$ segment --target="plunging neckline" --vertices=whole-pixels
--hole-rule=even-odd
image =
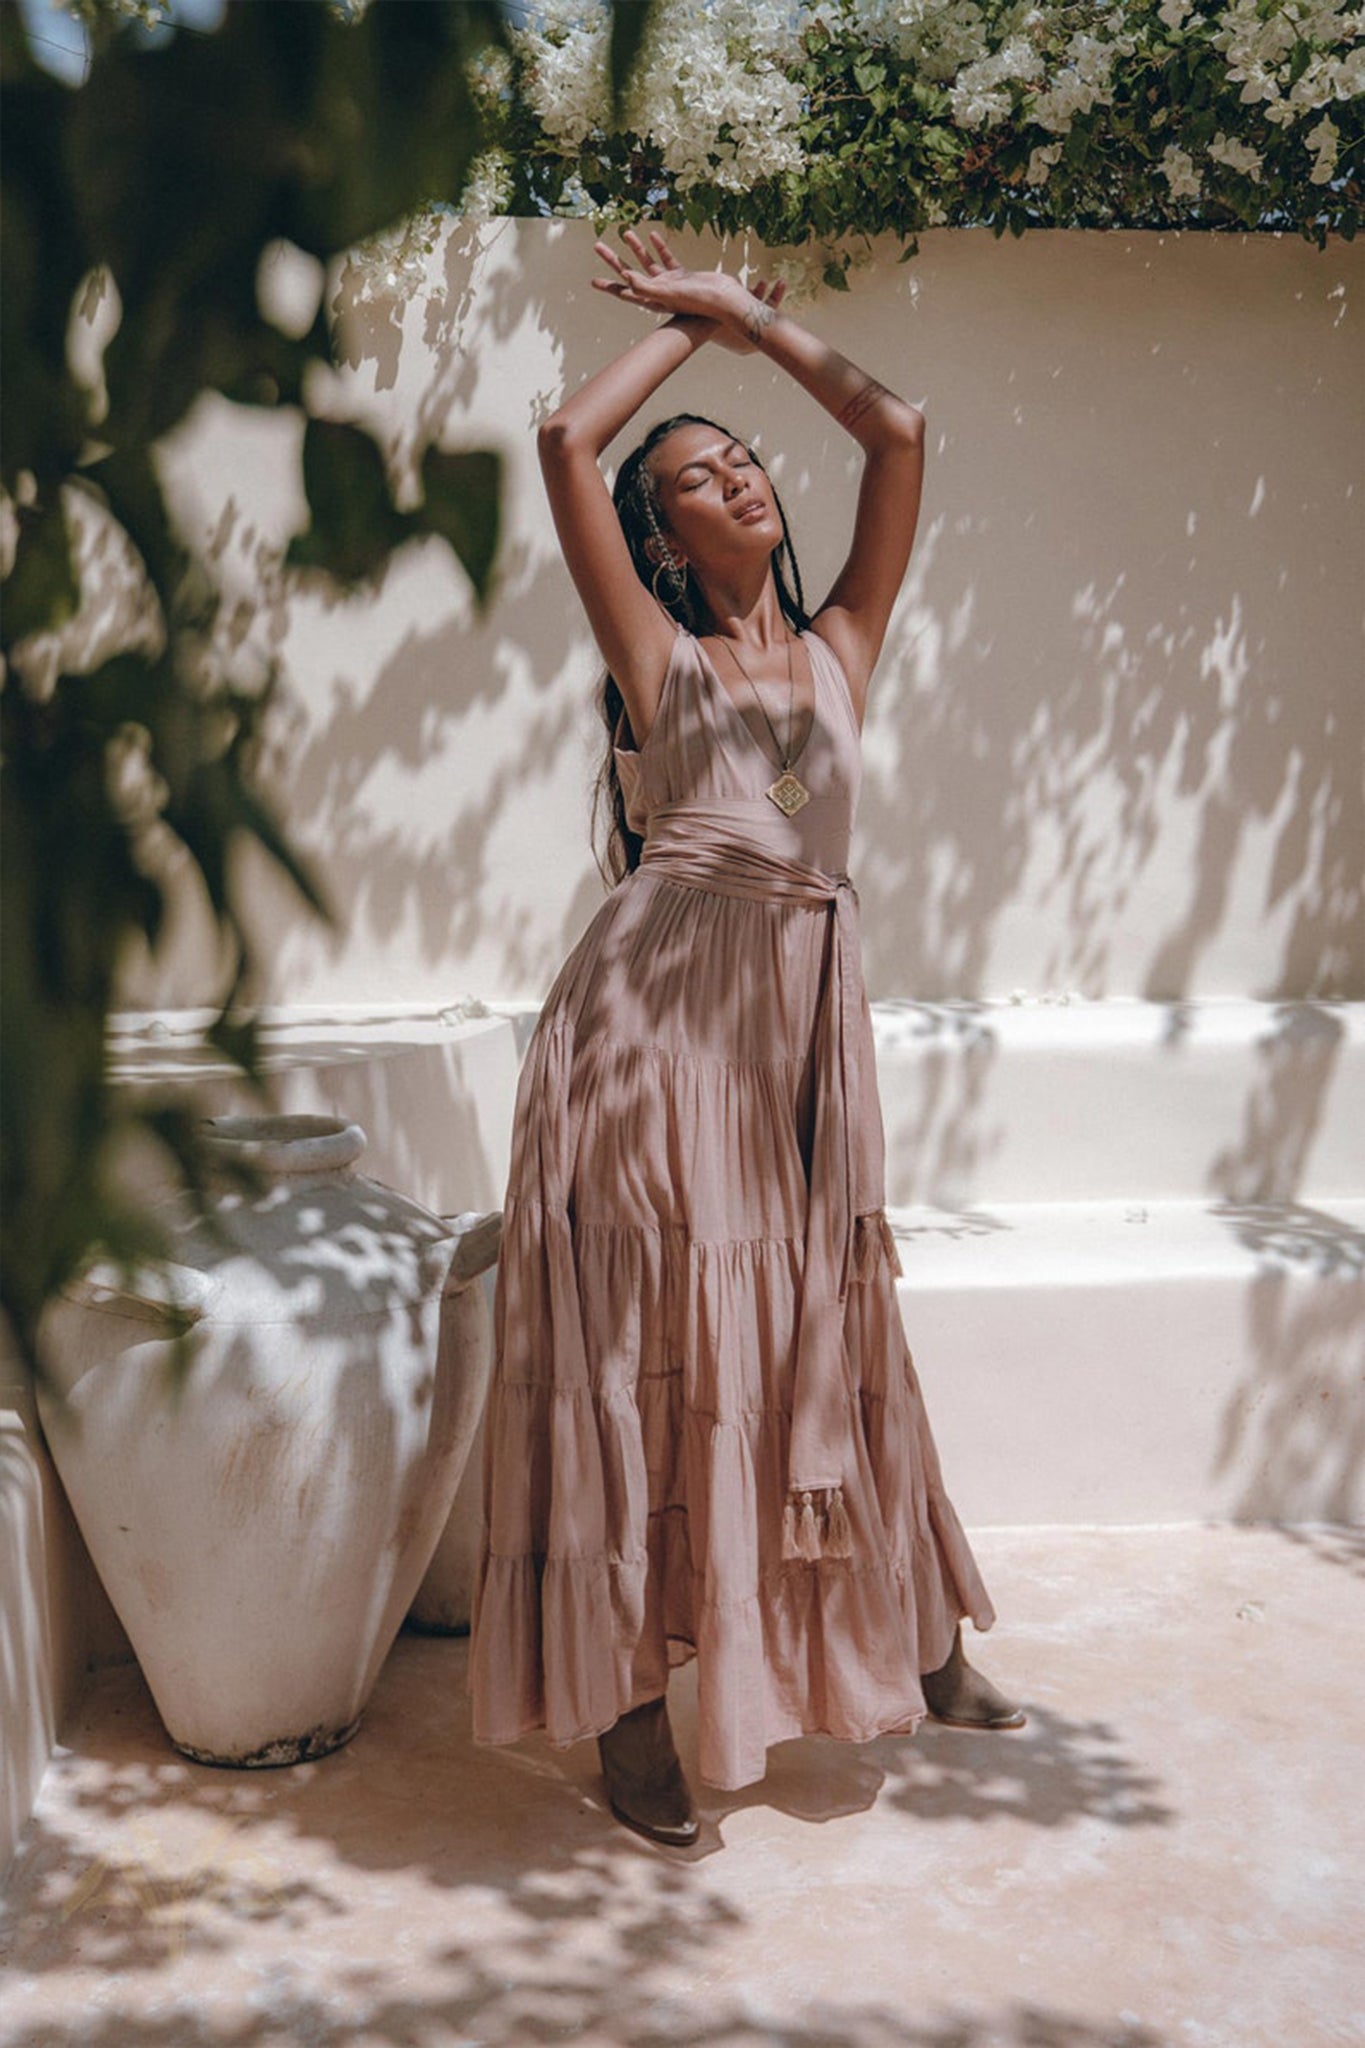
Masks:
[[[815,662],[806,648],[812,687],[810,726],[800,749],[785,765],[772,763],[721,677],[715,663],[697,635],[692,636],[702,660],[720,694],[752,744],[779,778],[784,774],[793,773],[809,749],[818,723],[818,687]],[[809,633],[802,631],[793,636],[805,643]]]

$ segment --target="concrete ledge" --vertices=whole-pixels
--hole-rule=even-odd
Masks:
[[[978,1204],[1162,1199],[1318,1202],[1361,1195],[1365,1184],[1365,1003],[1268,1003],[1235,999],[1175,1004],[1117,1000],[1103,1002],[947,1003],[882,1002],[872,1006],[891,1202],[953,1209]],[[539,1011],[535,1003],[489,1003],[470,998],[443,1010],[383,1004],[276,1009],[262,1015],[266,1063],[282,1109],[341,1111],[362,1123],[370,1139],[365,1169],[443,1213],[502,1206],[519,1063]],[[110,1042],[114,1072],[134,1086],[162,1086],[196,1079],[208,1114],[241,1106],[245,1093],[232,1068],[195,1047],[209,1011],[121,1014]]]
[[[1359,1417],[1365,1364],[1365,1199],[1331,1205],[1154,1203],[1009,1205],[955,1212],[904,1208],[892,1214],[906,1276],[898,1286],[902,1310],[952,1497],[964,1520],[977,1525],[1151,1523],[1205,1518],[1355,1521],[1365,1510]]]
[[[1101,1201],[1140,1196],[1312,1202],[1365,1193],[1365,1003],[1268,1002],[1234,999],[1165,1004],[1117,999],[1100,1002],[945,1003],[883,1002],[872,1006],[879,1082],[887,1141],[888,1197],[895,1204]]]
[[[263,1063],[280,1112],[343,1114],[363,1126],[368,1142],[358,1170],[417,1199],[439,1214],[500,1209],[504,1197],[519,1060],[530,1028],[520,1005],[495,1011],[468,999],[443,1011],[380,1005],[293,1007],[262,1012]],[[255,1102],[235,1068],[199,1044],[210,1011],[120,1013],[110,1036],[111,1071],[118,1081],[143,1089],[167,1089],[193,1082],[205,1115],[226,1114]]]

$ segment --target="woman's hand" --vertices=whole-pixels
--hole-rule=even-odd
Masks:
[[[764,282],[747,291],[738,279],[720,271],[689,271],[674,257],[661,233],[650,229],[651,252],[633,229],[623,229],[622,238],[636,260],[636,269],[627,265],[607,243],[597,241],[595,251],[616,275],[610,278],[594,277],[594,287],[647,310],[677,318],[704,321],[710,329],[709,337],[736,353],[751,353],[756,344],[747,329],[754,326],[754,304],[768,309],[769,315],[779,307],[787,289],[781,280],[770,287]]]

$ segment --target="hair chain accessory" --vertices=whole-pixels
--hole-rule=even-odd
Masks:
[[[766,708],[750,675],[733,647],[727,640],[725,644],[755,698],[780,758],[781,774],[764,793],[786,817],[794,816],[810,799],[810,791],[791,770],[792,744],[794,736],[794,678],[792,662],[792,636],[788,632],[787,641],[788,710],[787,725],[787,747],[783,749]]]

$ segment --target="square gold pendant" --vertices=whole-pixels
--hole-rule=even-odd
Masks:
[[[795,815],[810,799],[810,793],[796,775],[788,770],[766,790],[766,795],[787,818]]]

